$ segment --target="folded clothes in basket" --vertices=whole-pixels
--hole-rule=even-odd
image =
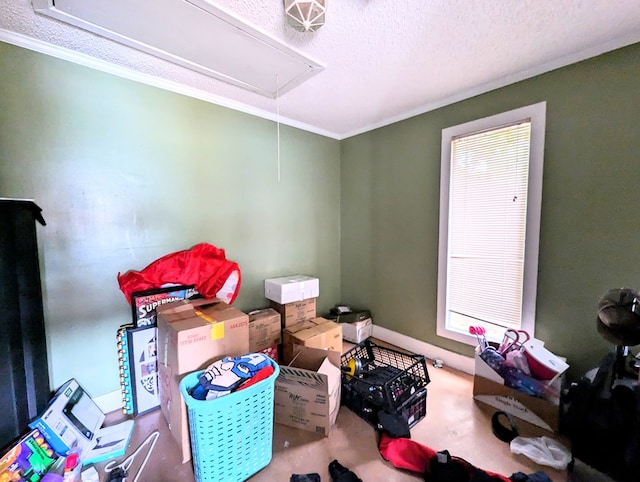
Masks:
[[[267,356],[261,353],[251,353],[236,357],[225,357],[210,364],[199,377],[199,383],[191,389],[190,395],[194,398],[200,400],[208,400],[215,399],[241,389],[269,376],[274,370],[272,365]]]

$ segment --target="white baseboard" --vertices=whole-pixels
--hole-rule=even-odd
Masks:
[[[96,397],[93,399],[101,410],[106,414],[107,413],[122,409],[122,402],[121,393],[118,389],[117,391],[110,392],[104,395]]]
[[[470,374],[474,374],[474,359],[463,355],[458,354],[402,334],[393,331],[380,326],[373,325],[373,336],[381,340],[425,357],[430,360],[440,359],[445,366]],[[93,399],[104,413],[108,413],[113,411],[122,409],[121,391],[114,391]]]
[[[374,324],[373,327],[373,336],[383,341],[405,349],[417,354],[424,355],[428,360],[433,360],[437,359],[442,361],[444,365],[469,374],[474,374],[474,358],[458,354],[430,344],[385,328]]]

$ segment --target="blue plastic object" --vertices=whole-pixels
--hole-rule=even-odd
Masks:
[[[204,371],[198,371],[185,376],[180,383],[180,390],[187,407],[194,472],[196,482],[242,482],[269,464],[271,460],[274,418],[274,391],[275,381],[280,371],[277,363],[271,359],[274,372],[271,376],[249,387],[212,400],[198,400],[189,395],[189,390],[198,384],[200,374]]]

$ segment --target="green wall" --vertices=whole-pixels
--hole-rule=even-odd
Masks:
[[[319,277],[321,288],[318,310],[322,312],[340,300],[340,154],[338,141],[281,125],[281,176],[278,182],[276,123],[100,72],[0,42],[0,197],[33,198],[43,211],[47,225],[38,227],[51,381],[54,389],[73,376],[95,397],[119,389],[115,339],[117,327],[131,320],[130,309],[115,279],[119,272],[141,269],[159,257],[205,241],[226,250],[227,258],[239,263],[242,274],[242,287],[235,306],[243,310],[266,306],[262,286],[265,278],[300,273]]]
[[[273,122],[116,77],[0,42],[0,197],[33,198],[42,208],[48,226],[38,227],[52,389],[74,376],[94,397],[119,389],[114,332],[130,319],[129,307],[117,286],[116,273],[141,269],[159,257],[205,241],[225,249],[229,259],[239,262],[244,282],[235,306],[244,310],[266,305],[262,289],[263,278],[296,273],[315,275],[321,279],[320,313],[339,301],[372,308],[376,324],[465,355],[472,355],[472,348],[435,336],[441,129],[445,127],[546,100],[547,117],[536,333],[554,351],[567,356],[574,376],[589,368],[611,348],[594,330],[598,298],[610,287],[640,287],[640,226],[635,217],[640,198],[640,127],[640,45],[635,45],[433,111],[341,142],[281,125],[281,177],[278,182],[276,126]]]
[[[521,82],[343,141],[341,147],[342,301],[372,307],[376,324],[453,351],[471,356],[473,348],[436,336],[436,306],[441,129],[541,101],[547,101],[547,118],[537,303],[536,334],[552,351],[569,357],[570,375],[578,376],[598,362],[612,347],[597,334],[595,325],[598,299],[607,289],[617,287],[640,288],[640,223],[637,218],[640,195],[640,43]]]

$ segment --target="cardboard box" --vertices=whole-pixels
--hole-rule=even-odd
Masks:
[[[161,409],[173,436],[181,450],[183,463],[189,461],[191,456],[189,432],[186,405],[180,393],[179,384],[184,375],[205,368],[214,361],[226,356],[240,356],[249,352],[249,336],[248,315],[217,299],[209,300],[200,299],[177,301],[157,307],[159,392]]]
[[[279,313],[270,307],[265,309],[252,311],[248,313],[249,319],[249,347],[251,352],[259,352],[269,348],[282,342],[282,336],[281,317]]]
[[[295,350],[295,357],[289,366],[280,366],[280,373],[275,382],[274,401],[274,413],[275,423],[281,424],[327,436],[336,420],[340,406],[341,386],[340,352],[297,346]]]
[[[299,345],[314,348],[342,352],[342,325],[320,317],[313,319],[297,323],[287,328],[283,332],[283,360],[284,364],[290,363],[293,358],[294,346]]]
[[[500,410],[511,414],[533,425],[552,432],[558,432],[560,411],[559,404],[559,398],[546,399],[535,397],[523,392],[506,386],[504,379],[481,358],[476,349],[475,362],[475,372],[473,380],[473,395],[475,400]],[[562,382],[559,378],[552,386],[554,391],[560,392]]]
[[[319,279],[304,275],[294,275],[284,277],[265,279],[264,283],[265,291],[265,297],[280,304],[285,304],[312,298],[317,298],[319,295]]]
[[[281,321],[283,329],[296,323],[310,319],[316,318],[317,314],[316,307],[316,297],[301,301],[285,304],[283,305],[270,300],[270,306],[281,315]]]

